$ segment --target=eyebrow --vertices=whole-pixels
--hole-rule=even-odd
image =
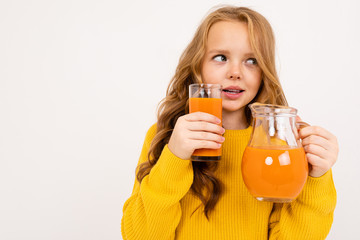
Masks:
[[[220,49],[213,49],[209,51],[208,54],[229,54],[230,52],[231,51]],[[246,57],[255,57],[255,54],[252,52],[248,52],[244,54]]]
[[[218,49],[215,49],[211,50],[207,53],[212,54],[218,53],[221,54],[227,54],[230,52],[227,50]]]

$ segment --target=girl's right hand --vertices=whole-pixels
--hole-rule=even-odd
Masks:
[[[201,112],[195,112],[179,117],[176,123],[168,144],[168,148],[173,154],[182,159],[189,160],[195,149],[205,148],[212,149],[216,149],[220,148],[225,139],[222,135],[226,130],[217,124],[221,124],[221,120],[213,115],[207,113]]]

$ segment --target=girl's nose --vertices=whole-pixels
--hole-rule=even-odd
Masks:
[[[240,80],[242,78],[242,74],[241,71],[240,66],[236,65],[232,65],[234,66],[231,66],[229,70],[227,76],[228,74],[227,78],[231,80]]]

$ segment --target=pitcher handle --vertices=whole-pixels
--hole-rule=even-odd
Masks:
[[[303,121],[297,121],[296,124],[296,126],[299,132],[302,128],[307,127],[311,125]]]

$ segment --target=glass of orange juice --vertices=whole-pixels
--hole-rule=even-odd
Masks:
[[[290,107],[255,103],[249,105],[253,116],[252,133],[249,143],[244,152],[242,160],[242,174],[244,182],[250,193],[256,198],[261,201],[282,202],[291,202],[299,195],[306,181],[308,174],[308,164],[303,147],[298,136],[298,130],[296,120],[297,110]]]
[[[222,101],[221,97],[222,87],[220,84],[206,84],[202,83],[200,84],[191,84],[189,87],[189,112],[191,113],[200,111],[211,114],[222,120]],[[217,149],[196,149],[192,155],[191,160],[196,161],[217,161],[221,159],[221,148]],[[220,127],[223,123],[219,123]]]

